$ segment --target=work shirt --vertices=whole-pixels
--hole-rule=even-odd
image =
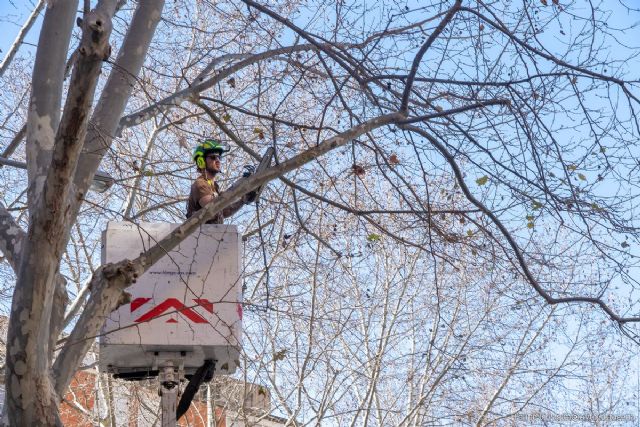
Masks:
[[[189,198],[187,202],[187,211],[186,216],[189,218],[202,208],[199,202],[203,197],[210,195],[215,198],[219,196],[220,190],[218,183],[211,179],[206,179],[203,173],[192,184]],[[206,222],[208,224],[222,224],[225,218],[232,217],[244,204],[243,200],[241,199],[232,204],[221,212],[220,212],[212,219]]]

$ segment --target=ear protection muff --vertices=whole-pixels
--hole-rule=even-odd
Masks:
[[[199,169],[204,169],[206,165],[206,163],[203,157],[202,156],[198,156],[196,159],[196,164]]]

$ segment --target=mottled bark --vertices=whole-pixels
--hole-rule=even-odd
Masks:
[[[134,87],[136,78],[140,71],[164,6],[164,0],[151,0],[139,3],[115,64],[103,91],[92,118],[92,127],[87,133],[84,149],[80,157],[74,179],[77,197],[71,198],[70,218],[76,217],[84,196],[105,152],[111,144],[116,127]],[[75,358],[62,357],[69,350],[60,353],[54,365],[54,373],[56,380],[55,388],[60,395],[65,391],[73,374],[90,345],[90,340],[87,346],[72,346]],[[98,312],[94,319],[92,306],[93,302],[90,298],[81,317],[76,323],[74,331],[88,329],[98,331],[104,321]],[[93,276],[97,277],[112,270],[102,268]],[[116,282],[118,276],[114,274],[105,276]],[[66,226],[71,227],[72,220]],[[66,344],[64,349],[70,346]]]
[[[26,234],[22,229],[15,221],[11,215],[0,202],[0,252],[3,253],[8,260],[14,271],[17,271],[18,267],[24,238]]]
[[[51,154],[60,117],[60,109],[62,97],[65,63],[78,2],[79,1],[57,2],[47,8],[41,30],[33,72],[32,83],[32,88],[27,121],[26,149],[29,181],[28,201],[29,213],[33,215],[36,202],[41,193],[49,166]]]
[[[82,359],[93,343],[106,318],[117,305],[119,300],[123,297],[122,291],[128,286],[144,271],[145,263],[143,259],[138,264],[125,260],[119,263],[106,265],[99,268],[94,274],[90,284],[91,294],[80,317],[53,365],[53,374],[55,382],[55,390],[58,395],[62,396],[67,389]]]
[[[69,296],[67,290],[67,280],[59,273],[56,274],[55,286],[49,324],[48,360],[52,361],[54,355],[56,344],[61,333],[65,326],[64,323],[66,308],[69,302]]]
[[[51,374],[51,359],[53,347],[63,323],[66,294],[63,283],[57,280],[60,260],[84,195],[87,190],[130,96],[164,6],[164,0],[140,2],[118,58],[94,113],[92,130],[87,136],[87,125],[97,81],[104,60],[110,53],[108,41],[117,0],[99,1],[95,10],[85,16],[81,24],[83,33],[70,83],[62,121],[59,114],[66,56],[78,2],[53,2],[45,17],[34,70],[33,89],[27,129],[27,152],[30,178],[29,203],[30,222],[27,238],[20,238],[22,256],[19,261],[16,251],[12,251],[12,258],[15,262],[17,279],[12,306],[7,349],[5,421],[12,425],[54,425],[58,423],[58,404],[69,382],[56,390]],[[3,250],[14,240],[9,234],[15,232],[9,213],[0,216]],[[86,350],[72,364],[64,366],[70,380]],[[104,319],[98,316],[88,322],[99,329]],[[107,274],[112,283],[118,280]]]
[[[19,267],[23,242],[26,234],[18,224],[14,220],[8,211],[0,203],[0,250],[7,258],[14,271],[17,272]],[[68,303],[68,295],[66,289],[66,280],[58,273],[55,282],[55,290],[50,324],[49,351],[49,359],[52,359],[54,345],[57,340],[60,333],[64,326],[63,321],[65,314],[65,310]]]
[[[92,126],[87,135],[85,145],[74,180],[78,189],[76,206],[71,209],[76,215],[81,202],[104,155],[113,140],[118,123],[135,86],[137,77],[143,65],[150,44],[164,7],[164,0],[150,0],[139,3],[126,36],[120,49],[112,71],[102,92],[91,120]]]
[[[51,325],[52,317],[60,324],[64,315],[57,310],[52,311],[54,296],[59,300],[64,297],[56,280],[61,256],[66,246],[67,229],[70,222],[69,210],[66,204],[81,147],[85,137],[90,108],[103,61],[111,53],[108,41],[111,31],[111,19],[115,9],[115,1],[99,2],[97,9],[84,16],[82,38],[78,49],[79,57],[73,72],[62,118],[55,134],[50,163],[40,156],[36,162],[37,179],[46,178],[30,188],[30,221],[27,237],[24,241],[14,294],[8,335],[5,408],[11,425],[53,425],[57,423],[57,407],[59,399],[54,392],[50,374],[51,332],[58,330],[57,325]],[[51,81],[50,75],[34,73],[32,104],[40,97],[53,102],[59,95],[35,92],[40,80]],[[30,140],[28,131],[27,150],[38,144],[42,144],[42,140]],[[41,40],[37,57],[46,56],[49,52],[40,50],[48,44]],[[31,120],[43,119],[37,114],[29,117],[29,130],[35,127]],[[56,10],[60,2],[47,11]],[[47,142],[51,135],[46,134]]]

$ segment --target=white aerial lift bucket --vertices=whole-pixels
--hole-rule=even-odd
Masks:
[[[175,427],[177,418],[186,412],[200,384],[214,375],[227,375],[235,372],[239,364],[242,328],[242,298],[240,236],[235,225],[202,225],[177,247],[169,252],[125,290],[130,294],[130,301],[122,305],[110,314],[101,331],[99,351],[99,369],[120,378],[135,380],[158,376],[161,401],[161,427]],[[139,254],[157,243],[180,224],[110,222],[102,237],[102,264],[136,258]],[[270,146],[265,152],[255,172],[259,173],[269,167],[274,151]],[[192,376],[184,391],[180,386],[183,379]],[[255,189],[256,200],[263,189]],[[182,394],[179,404],[176,398]]]
[[[140,379],[152,377],[172,366],[176,369],[177,378],[192,375],[207,359],[215,362],[214,375],[233,374],[238,365],[242,328],[240,236],[235,225],[203,225],[178,246],[164,256],[126,290],[130,295],[130,301],[112,312],[101,331],[99,369],[124,379]],[[102,263],[106,263],[135,258],[166,235],[179,224],[110,222],[103,233],[102,244]]]

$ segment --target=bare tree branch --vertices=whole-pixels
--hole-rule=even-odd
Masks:
[[[56,390],[58,394],[66,390],[78,363],[85,353],[98,333],[108,315],[116,306],[122,295],[123,289],[192,233],[202,224],[244,195],[274,179],[300,167],[320,156],[343,145],[362,134],[398,121],[404,116],[399,113],[394,113],[372,119],[324,141],[318,145],[303,152],[296,156],[262,172],[239,181],[170,233],[147,251],[132,261],[125,260],[115,264],[107,264],[98,269],[92,279],[90,287],[92,291],[84,310],[54,364],[53,370],[56,381]]]
[[[7,158],[12,155],[24,138],[26,134],[26,130],[27,128],[26,123],[18,132],[0,156],[1,157]],[[0,164],[0,168],[4,165]]]
[[[462,1],[460,0],[455,0],[455,4],[448,10],[445,16],[422,46],[414,58],[406,83],[401,102],[400,111],[404,112],[408,112],[409,97],[413,87],[413,82],[423,56],[447,25],[453,18],[456,13],[460,9]]]
[[[13,217],[0,202],[0,251],[6,256],[15,272],[17,272],[19,267],[23,244],[26,234],[22,229],[15,221]]]
[[[22,44],[27,34],[35,22],[40,13],[46,4],[46,0],[39,0],[29,17],[18,33],[14,41],[2,62],[0,65],[0,79],[2,77],[9,66],[13,58]]]
[[[640,322],[640,317],[623,317],[617,314],[600,298],[576,296],[572,297],[556,298],[551,296],[549,292],[543,288],[530,270],[521,249],[515,241],[511,234],[497,216],[472,194],[464,180],[463,175],[452,154],[434,137],[422,129],[413,126],[401,125],[400,127],[406,130],[417,133],[430,141],[438,150],[449,164],[456,177],[457,181],[468,200],[490,218],[507,241],[513,252],[523,273],[527,280],[533,287],[540,296],[544,298],[547,303],[552,305],[564,303],[587,303],[597,305],[613,320],[620,324],[632,322]]]
[[[295,46],[283,47],[252,55],[239,61],[236,63],[218,71],[215,75],[204,80],[206,76],[201,76],[195,84],[187,88],[181,90],[143,109],[121,118],[118,127],[116,134],[120,134],[123,129],[140,124],[156,116],[165,112],[171,108],[178,106],[185,101],[223,81],[227,78],[240,70],[264,60],[282,55],[291,53],[315,50],[317,48],[313,45],[293,45]],[[217,63],[218,61],[214,59],[211,63]]]
[[[81,200],[86,192],[105,152],[111,144],[119,120],[133,90],[136,78],[140,71],[164,7],[164,0],[152,0],[138,3],[130,26],[116,59],[115,64],[103,90],[91,120],[92,125],[87,134],[85,145],[74,180]],[[80,207],[77,203],[74,212]]]
[[[12,317],[8,334],[9,340],[18,346],[21,350],[7,355],[7,386],[21,389],[23,393],[10,396],[5,406],[11,421],[30,424],[51,405],[57,406],[56,398],[51,395],[49,363],[51,350],[48,346],[58,338],[51,338],[51,332],[57,330],[64,313],[64,304],[53,309],[54,294],[57,302],[64,298],[64,288],[56,294],[57,282],[51,280],[56,274],[62,253],[66,245],[65,231],[69,210],[64,207],[71,185],[71,180],[85,135],[89,112],[102,63],[111,51],[108,42],[111,31],[111,18],[115,10],[115,3],[104,1],[83,20],[83,35],[79,47],[80,56],[73,73],[63,115],[57,130],[51,156],[51,167],[39,170],[46,170],[46,180],[42,182],[42,195],[33,201],[28,234],[29,238],[24,246],[11,310],[19,310],[27,315],[30,321],[26,326],[19,318]],[[60,97],[55,86],[50,98],[53,102]],[[33,91],[39,87],[38,75],[34,73]],[[36,99],[46,95],[35,92],[31,99]],[[54,410],[46,419],[52,420],[58,413]],[[47,236],[36,242],[35,236]],[[39,48],[38,57],[46,55]],[[35,140],[32,144],[41,145],[42,141]],[[45,22],[52,17],[47,13]],[[59,324],[51,325],[53,319]]]

